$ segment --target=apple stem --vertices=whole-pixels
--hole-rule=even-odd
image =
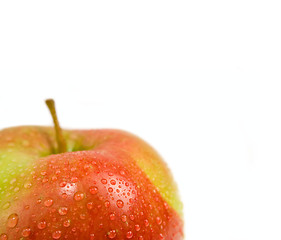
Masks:
[[[56,138],[58,146],[58,153],[61,153],[66,152],[66,143],[62,133],[62,130],[59,124],[59,122],[57,116],[55,105],[55,103],[53,99],[48,99],[45,101],[48,108],[51,114],[54,124],[56,134]]]

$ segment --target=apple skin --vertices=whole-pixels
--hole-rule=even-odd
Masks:
[[[63,134],[67,144],[67,152],[56,154],[57,147],[53,127],[24,126],[5,129],[0,132],[0,240],[21,239],[75,239],[79,240],[112,239],[152,239],[179,240],[184,238],[183,227],[182,204],[179,197],[177,188],[170,171],[165,163],[153,148],[139,138],[129,133],[118,130],[63,130]]]

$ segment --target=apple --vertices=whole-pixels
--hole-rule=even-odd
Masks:
[[[62,130],[59,125],[53,100],[49,99],[46,102],[52,115],[55,127],[29,126],[12,127],[0,131],[0,240],[25,239],[62,239],[73,240],[130,239],[145,240],[152,239],[179,240],[184,238],[183,225],[182,205],[175,182],[167,165],[153,148],[140,138],[125,131],[105,129],[97,130]]]

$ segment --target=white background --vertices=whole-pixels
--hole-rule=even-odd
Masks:
[[[153,145],[165,158],[172,170],[178,183],[185,208],[186,239],[191,240],[277,240],[281,239],[281,37],[281,2],[271,0],[238,0],[140,1],[35,1],[0,1],[0,90],[1,128],[26,124],[47,125],[52,123],[43,99],[51,97],[55,98],[61,123],[64,127],[77,128],[121,128],[137,134]]]

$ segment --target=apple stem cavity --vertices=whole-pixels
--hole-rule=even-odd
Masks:
[[[60,127],[57,115],[55,105],[55,103],[53,99],[48,99],[45,101],[48,108],[51,114],[54,124],[55,129],[56,137],[58,148],[58,153],[62,153],[67,151],[66,148],[66,144],[65,140],[63,136],[61,127]]]

